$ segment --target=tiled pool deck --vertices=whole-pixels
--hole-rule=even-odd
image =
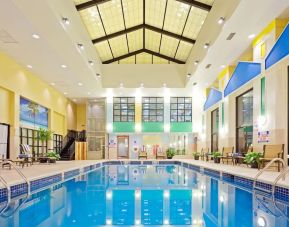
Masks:
[[[36,191],[79,175],[85,172],[98,168],[103,165],[118,164],[133,164],[137,165],[142,164],[146,165],[155,164],[166,164],[164,163],[181,165],[185,167],[228,183],[232,183],[251,190],[253,186],[253,180],[259,170],[249,168],[242,166],[237,166],[200,161],[184,159],[175,159],[173,160],[103,160],[99,161],[95,160],[75,161],[59,161],[55,164],[36,164],[26,167],[20,169],[29,181],[30,183],[30,190],[32,193]],[[27,193],[28,189],[27,185],[15,170],[4,169],[0,169],[0,173],[9,185],[11,198],[13,198]],[[258,179],[257,186],[266,190],[272,191],[272,185],[279,173],[275,171],[265,171]],[[281,198],[285,197],[289,203],[289,176],[283,182],[282,178],[278,183],[278,187],[276,187],[276,198]],[[0,203],[6,200],[8,192],[6,188],[3,188],[1,181],[0,184]]]

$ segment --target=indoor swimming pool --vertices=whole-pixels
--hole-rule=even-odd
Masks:
[[[104,166],[82,175],[33,194],[27,198],[23,196],[12,201],[7,209],[1,213],[0,226],[14,227],[51,226],[76,227],[97,226],[140,226],[144,225],[153,226],[203,226],[212,227],[216,226],[241,227],[261,226],[274,227],[288,226],[288,204],[281,201],[273,203],[271,198],[259,193],[254,193],[250,190],[230,183],[225,183],[219,179],[179,165],[104,165]],[[1,210],[5,206],[3,202]]]

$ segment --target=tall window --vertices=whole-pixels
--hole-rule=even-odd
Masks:
[[[236,149],[238,153],[246,153],[248,148],[252,143],[253,135],[253,90],[249,90],[236,98],[236,108],[237,116],[236,135],[237,139],[236,140],[237,144],[236,145]]]
[[[219,129],[219,108],[218,108],[211,112],[211,152],[219,151],[218,150],[218,135]]]
[[[142,121],[145,122],[163,122],[164,120],[164,98],[160,97],[146,97],[142,98]]]
[[[170,110],[171,122],[192,122],[192,98],[190,97],[172,97],[170,100]]]
[[[47,152],[47,142],[44,142],[42,145],[42,142],[38,140],[39,135],[39,131],[37,130],[25,128],[20,128],[20,144],[25,144],[29,145],[33,155],[36,156],[40,156],[38,155],[42,153],[42,147],[44,147],[44,151]]]
[[[56,151],[57,153],[61,153],[60,152],[62,148],[63,137],[62,135],[54,134],[53,137],[53,143],[54,151]]]
[[[135,120],[135,98],[133,97],[114,97],[113,102],[113,118],[114,122],[134,122]]]

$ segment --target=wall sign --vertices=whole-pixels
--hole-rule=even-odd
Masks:
[[[269,141],[269,131],[261,131],[263,132],[258,132],[258,143],[268,143]]]

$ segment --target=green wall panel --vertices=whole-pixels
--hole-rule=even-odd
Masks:
[[[113,132],[135,132],[135,122],[113,122]]]
[[[173,132],[192,132],[192,122],[171,122],[170,127],[170,131]]]
[[[164,130],[164,126],[163,122],[143,122],[142,125],[142,132],[163,132]]]

